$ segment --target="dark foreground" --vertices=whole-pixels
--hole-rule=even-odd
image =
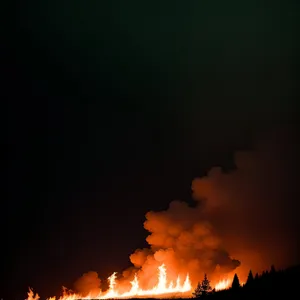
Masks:
[[[271,271],[266,271],[259,275],[257,274],[252,278],[248,279],[247,283],[241,287],[236,286],[226,290],[218,291],[213,291],[209,294],[205,296],[198,296],[199,299],[226,299],[271,299],[274,297],[284,299],[289,299],[289,297],[293,297],[290,299],[295,299],[295,294],[297,295],[300,288],[300,265],[298,266],[292,267],[285,270],[281,270],[277,271],[274,269],[269,270]],[[145,300],[158,300],[151,298],[142,298]],[[163,298],[165,300],[167,299]]]

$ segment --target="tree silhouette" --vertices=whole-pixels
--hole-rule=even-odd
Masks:
[[[194,291],[193,294],[194,297],[197,298],[201,297],[202,291],[202,287],[200,282],[198,282],[197,286]]]
[[[220,299],[252,299],[259,295],[266,299],[277,298],[286,299],[293,298],[292,293],[294,293],[293,289],[281,288],[287,286],[297,286],[300,273],[300,265],[281,270],[269,269],[268,272],[264,271],[261,273],[255,273],[255,277],[252,270],[249,270],[248,277],[245,285],[240,284],[237,274],[234,275],[230,289],[217,291],[212,290],[206,274],[204,275],[204,279],[198,283],[197,287],[194,291],[193,296],[197,298],[195,300]]]
[[[275,274],[276,272],[275,266],[273,265],[272,264],[270,272],[271,274]]]
[[[198,298],[207,296],[209,294],[212,292],[212,289],[210,285],[210,282],[207,277],[207,274],[204,274],[204,278],[201,283],[199,281],[196,288],[194,292],[193,293],[194,297]]]
[[[246,283],[246,286],[251,286],[253,284],[254,280],[253,274],[251,270],[250,269]]]
[[[238,274],[235,274],[233,280],[232,285],[232,289],[235,290],[239,289],[240,288],[240,284],[239,279],[237,275]]]
[[[205,273],[204,278],[202,282],[202,288],[205,294],[206,292],[206,294],[212,291],[212,289],[210,285],[210,281],[208,279],[206,274]]]

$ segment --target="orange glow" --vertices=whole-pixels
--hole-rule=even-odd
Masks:
[[[97,296],[93,295],[88,295],[84,297],[80,294],[70,293],[64,290],[63,295],[58,298],[54,297],[49,298],[46,300],[62,300],[91,299],[111,299],[124,298],[149,297],[153,297],[158,296],[162,299],[164,295],[169,296],[171,294],[176,295],[180,295],[191,296],[192,288],[190,280],[188,273],[183,282],[178,275],[176,282],[168,281],[167,276],[167,272],[166,268],[163,263],[158,269],[158,281],[156,285],[151,289],[145,290],[140,287],[138,278],[136,274],[131,282],[131,288],[129,291],[122,293],[118,292],[118,286],[116,280],[116,271],[108,278],[109,286],[108,291],[104,292],[100,292]],[[39,300],[38,294],[34,295],[33,291],[30,289],[28,293],[28,297],[27,300]]]

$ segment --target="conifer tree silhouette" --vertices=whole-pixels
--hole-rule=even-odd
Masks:
[[[273,265],[272,264],[270,272],[271,274],[275,274],[276,272],[275,266]]]
[[[212,292],[212,289],[210,285],[210,282],[207,277],[207,274],[204,274],[204,278],[201,283],[199,282],[194,292],[193,293],[194,297],[198,298],[202,297],[201,298],[206,296]]]
[[[235,290],[239,289],[240,288],[240,284],[239,279],[237,275],[238,274],[235,274],[233,280],[232,285],[232,289]]]
[[[254,280],[253,274],[251,270],[250,269],[246,283],[246,286],[251,286],[253,284]]]
[[[193,294],[194,297],[196,298],[200,298],[202,293],[202,287],[200,282],[198,282],[197,286],[194,291]]]

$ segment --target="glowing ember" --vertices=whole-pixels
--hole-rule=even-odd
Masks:
[[[221,290],[222,290],[226,289],[230,287],[231,281],[228,279],[224,279],[220,281],[216,284],[215,289],[216,291]]]
[[[179,275],[175,285],[171,280],[168,285],[166,268],[163,263],[158,269],[158,281],[157,285],[152,288],[148,290],[144,290],[140,288],[138,278],[136,274],[134,278],[131,282],[131,289],[127,292],[123,293],[119,293],[118,291],[116,279],[116,273],[113,273],[108,279],[109,283],[109,287],[108,291],[104,292],[100,292],[97,296],[93,295],[88,295],[84,297],[82,295],[73,293],[68,293],[65,289],[62,296],[56,300],[67,300],[86,299],[96,299],[129,298],[149,296],[154,297],[158,295],[161,297],[165,294],[181,294],[191,292],[192,288],[188,273],[182,284]],[[30,289],[28,293],[28,297],[27,300],[39,300],[38,294],[34,295],[33,291]],[[53,297],[46,299],[49,300],[55,300],[57,299]]]

